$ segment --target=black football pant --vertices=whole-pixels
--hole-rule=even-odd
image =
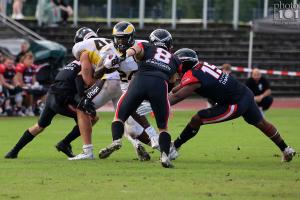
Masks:
[[[150,103],[155,116],[156,121],[158,129],[163,129],[167,128],[169,115],[169,111],[170,107],[168,97],[168,84],[165,80],[158,77],[153,76],[149,76],[137,75],[131,82],[128,89],[126,93],[122,95],[118,103],[115,116],[116,119],[121,119],[124,123],[132,113],[136,111],[136,110],[144,100],[148,100]]]
[[[67,97],[47,93],[47,96],[45,106],[41,114],[38,122],[39,126],[44,128],[50,125],[52,120],[56,114],[60,114],[64,116],[72,118],[77,122],[77,117],[76,112],[75,112],[68,107],[69,106],[63,103],[66,98]]]

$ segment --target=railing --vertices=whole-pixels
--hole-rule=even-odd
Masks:
[[[38,34],[29,29],[18,22],[14,20],[13,20],[2,13],[0,13],[0,19],[2,22],[2,23],[16,31],[22,35],[26,37],[31,40],[45,40],[45,38],[44,38]]]

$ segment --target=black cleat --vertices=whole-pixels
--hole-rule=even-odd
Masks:
[[[16,159],[18,157],[18,153],[13,150],[9,151],[5,156],[5,159]]]
[[[62,142],[57,143],[55,147],[56,147],[57,151],[62,152],[70,158],[72,157],[76,157],[75,156],[72,151],[72,146],[70,144],[66,144],[61,141]]]
[[[149,161],[151,158],[149,154],[144,147],[144,145],[143,147],[140,143],[136,149],[136,152],[139,160],[142,161]]]

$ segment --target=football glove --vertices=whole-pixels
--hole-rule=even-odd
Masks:
[[[94,104],[91,100],[84,97],[85,98],[82,98],[77,106],[78,109],[93,117],[96,116],[96,110]]]
[[[150,103],[146,101],[143,101],[145,102],[141,102],[143,103],[137,108],[136,113],[141,116],[143,116],[147,114],[152,112],[152,109]]]

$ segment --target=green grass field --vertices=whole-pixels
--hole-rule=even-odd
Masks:
[[[73,126],[73,120],[61,117],[57,117],[49,128],[24,149],[16,160],[6,160],[2,158],[25,130],[35,122],[36,118],[0,118],[0,188],[0,199],[90,199],[219,199],[237,200],[256,199],[276,199],[281,200],[300,199],[300,159],[298,155],[291,163],[280,163],[281,153],[274,144],[255,128],[248,125],[241,119],[215,125],[209,125],[201,128],[197,136],[184,146],[180,151],[180,156],[174,163],[175,169],[165,169],[160,166],[158,152],[153,152],[151,162],[137,162],[133,147],[124,139],[123,148],[106,160],[68,161],[64,155],[57,152],[54,146]],[[267,113],[267,118],[276,125],[287,142],[297,150],[300,151],[300,110],[294,109],[285,110],[273,109]],[[112,113],[100,113],[101,121],[95,126],[93,140],[96,157],[99,149],[104,147],[111,142],[110,123],[112,119]],[[194,112],[175,112],[173,117],[170,121],[170,128],[173,139],[177,137]],[[76,154],[81,151],[81,139],[73,142],[73,148]]]

